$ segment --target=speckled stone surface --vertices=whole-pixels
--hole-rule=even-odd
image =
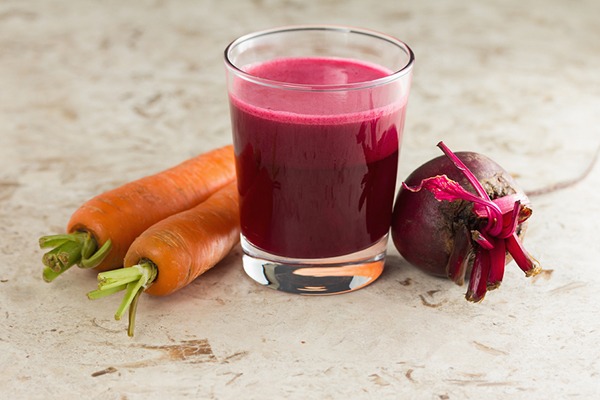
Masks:
[[[600,391],[600,361],[598,242],[600,166],[593,169],[586,180],[571,188],[533,198],[534,209],[525,245],[542,263],[546,271],[529,280],[511,263],[500,290],[490,292],[482,304],[468,304],[463,297],[465,288],[426,275],[409,266],[391,246],[385,273],[372,285],[355,293],[326,297],[299,297],[259,287],[243,274],[239,249],[187,288],[167,298],[142,297],[139,304],[136,337],[126,337],[126,322],[112,319],[120,297],[89,301],[84,294],[95,287],[95,274],[75,268],[51,284],[42,281],[38,236],[63,232],[70,214],[87,198],[132,179],[164,169],[195,154],[231,142],[221,50],[235,37],[255,30],[288,24],[327,23],[354,25],[387,32],[410,43],[417,57],[401,160],[400,178],[439,152],[434,144],[443,139],[452,149],[483,152],[506,167],[530,191],[576,176],[587,166],[600,142],[600,4],[596,1],[400,1],[266,0],[244,1],[5,1],[0,2],[0,388],[1,398],[30,399],[343,399],[505,399],[594,398]]]

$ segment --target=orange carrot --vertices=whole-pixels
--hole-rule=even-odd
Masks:
[[[117,321],[129,307],[129,336],[133,336],[137,301],[141,293],[145,292],[152,295],[163,296],[170,294],[186,286],[199,276],[222,260],[238,242],[240,233],[239,206],[237,187],[234,181],[212,195],[209,199],[193,208],[166,218],[147,229],[132,243],[125,257],[124,268],[98,273],[98,289],[88,293],[89,299],[98,299],[122,290],[126,291],[124,299],[115,315]]]
[[[159,173],[136,180],[92,198],[75,211],[67,225],[67,234],[40,237],[40,248],[53,248],[45,254],[42,259],[45,266],[43,275],[45,280],[50,282],[74,264],[82,268],[94,268],[100,271],[105,271],[121,267],[127,250],[136,237],[152,225],[169,216],[191,208],[202,202],[218,190],[235,180],[235,167],[233,147],[229,145],[200,155]]]

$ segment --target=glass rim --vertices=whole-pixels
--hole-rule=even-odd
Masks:
[[[394,37],[374,30],[340,25],[291,25],[258,31],[241,36],[229,43],[224,50],[224,59],[227,68],[243,79],[250,82],[273,88],[277,88],[290,90],[313,91],[343,91],[370,88],[380,86],[394,81],[410,73],[413,66],[415,57],[411,48],[404,42]],[[342,84],[311,85],[307,84],[290,83],[262,78],[253,75],[243,70],[232,61],[230,56],[234,48],[246,41],[261,37],[280,33],[293,32],[296,31],[327,31],[351,34],[353,33],[386,41],[391,44],[404,51],[409,60],[399,69],[383,77],[366,81]]]

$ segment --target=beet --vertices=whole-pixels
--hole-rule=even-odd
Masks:
[[[505,265],[513,258],[528,277],[541,272],[539,264],[522,246],[521,240],[525,232],[526,222],[532,212],[529,199],[510,174],[494,161],[481,154],[470,152],[453,153],[440,141],[439,146],[445,154],[430,161],[417,168],[405,181],[396,198],[392,223],[392,240],[399,253],[411,264],[433,275],[447,277],[460,285],[464,284],[465,276],[469,274],[469,283],[466,295],[467,300],[477,302],[482,301],[487,291],[498,287],[502,280]]]

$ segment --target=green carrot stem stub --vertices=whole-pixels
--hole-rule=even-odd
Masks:
[[[128,315],[129,319],[128,329],[127,332],[129,337],[133,337],[134,333],[136,314],[138,301],[140,296],[142,292],[138,291],[135,295],[129,307],[129,311]]]
[[[128,335],[133,336],[138,299],[142,292],[153,283],[156,278],[158,271],[157,266],[149,260],[145,260],[131,267],[104,272],[98,274],[98,289],[88,293],[88,298],[92,300],[102,298],[120,291],[125,290],[125,294],[121,303],[115,313],[115,319],[119,321],[127,309],[129,309],[129,314]]]
[[[99,249],[96,239],[88,232],[73,232],[75,233],[43,236],[39,239],[39,246],[42,248],[52,248],[42,256],[42,261],[45,266],[43,273],[44,280],[50,282],[72,266],[77,265],[81,268],[93,268],[100,264],[110,251],[112,244],[110,240],[106,241]],[[50,268],[53,271],[52,275],[46,268]]]
[[[57,254],[60,250],[57,248],[55,248],[44,254],[42,258],[42,262],[45,266],[45,267],[50,269],[54,271],[55,272],[60,272],[61,268]]]
[[[45,267],[43,270],[43,274],[42,275],[45,282],[52,282],[55,278],[59,276],[61,272],[57,272],[53,270],[53,269],[49,267]]]
[[[71,266],[77,263],[81,258],[81,247],[79,242],[72,241],[68,241],[56,248],[58,250],[57,255],[58,259],[63,265],[67,266]]]
[[[62,244],[67,241],[73,240],[72,235],[68,234],[60,234],[62,235],[57,235],[43,236],[39,238],[39,244],[40,248],[56,247]]]
[[[91,300],[99,299],[105,297],[109,296],[120,291],[125,290],[127,285],[126,284],[124,285],[116,286],[110,289],[105,289],[107,288],[94,290],[87,293],[87,297]]]
[[[80,268],[93,268],[100,264],[108,254],[112,247],[112,243],[109,238],[98,250],[95,250],[96,246],[95,239],[94,242],[94,248],[95,252],[88,257],[82,257]],[[83,252],[89,252],[89,250],[84,247]]]

